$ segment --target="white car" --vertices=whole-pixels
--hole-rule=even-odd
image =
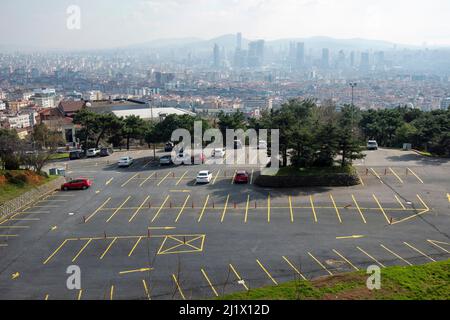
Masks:
[[[267,142],[263,140],[260,140],[258,144],[258,149],[264,150],[267,149]]]
[[[378,145],[377,141],[373,140],[369,140],[367,144],[367,149],[370,150],[378,150]]]
[[[87,150],[86,155],[88,157],[95,157],[99,155],[100,155],[100,149],[94,148],[92,148]]]
[[[196,178],[196,182],[199,183],[210,183],[212,179],[213,174],[209,171],[200,171],[197,176]]]
[[[223,158],[225,155],[225,150],[220,148],[217,148],[213,150],[212,155],[215,158]]]
[[[132,157],[123,157],[119,159],[118,164],[119,167],[128,167],[132,165],[134,161]]]

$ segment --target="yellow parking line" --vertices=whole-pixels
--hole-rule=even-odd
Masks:
[[[138,245],[141,241],[143,237],[141,237],[143,236],[139,237],[135,244],[129,253],[128,256],[129,257],[132,255]]]
[[[173,279],[180,294],[184,301],[185,299],[186,301],[186,299],[181,288],[177,279],[175,275],[173,273],[172,275]]]
[[[416,195],[417,197],[424,207],[424,209],[420,209],[424,211],[422,211],[410,216],[400,220],[396,221],[392,223],[393,225],[396,224],[401,223],[406,221],[417,217],[426,213],[430,211],[430,209],[427,205],[422,199],[419,195]]]
[[[244,222],[247,223],[248,219],[248,214],[249,206],[250,196],[248,193],[247,198],[245,213]]]
[[[44,299],[46,302],[49,298],[49,294],[46,294]]]
[[[107,186],[114,180],[114,176],[113,178],[111,178],[104,184]]]
[[[237,171],[236,169],[231,180],[231,184],[234,184],[234,182],[237,172]]]
[[[154,172],[144,180],[139,186],[141,187],[149,180],[157,173],[155,172]]]
[[[161,182],[164,182],[170,174],[172,174],[172,172],[170,172],[156,185],[159,186],[163,183]]]
[[[199,217],[198,220],[199,223],[201,221],[203,216],[206,209],[206,207],[208,203],[210,195],[207,195],[205,202]]]
[[[362,252],[367,256],[372,259],[372,260],[378,264],[383,268],[385,268],[385,265],[384,265],[375,258],[368,253],[358,246],[356,248]]]
[[[228,206],[229,198],[230,196],[229,193],[226,199],[225,205],[223,211],[221,219],[221,223],[223,223],[226,213]]]
[[[83,291],[81,288],[78,293],[77,300],[81,300],[82,295]]]
[[[364,223],[367,224],[367,222],[359,205],[356,200],[355,196],[353,195],[352,194],[352,198],[354,202],[361,217]]]
[[[312,258],[327,272],[331,275],[333,275],[333,273],[329,270],[316,258],[309,252],[308,253],[311,257]]]
[[[395,197],[396,200],[400,205],[402,209],[406,209],[402,202],[401,201],[396,194]]]
[[[178,215],[175,220],[175,223],[177,223],[183,212],[186,206],[189,199],[190,199],[190,195],[188,195],[185,200],[183,205],[178,214]]]
[[[447,253],[450,253],[450,251],[449,251],[446,249],[438,245],[437,243],[444,245],[450,245],[449,243],[441,242],[433,240],[428,240],[426,241],[433,245]]]
[[[86,218],[85,222],[87,222],[93,217],[100,211],[101,211],[106,204],[111,200],[111,197],[109,197],[102,205],[93,212],[90,216]]]
[[[241,277],[232,264],[229,264],[229,266],[239,281],[239,283],[243,285],[246,290],[248,291],[249,289],[245,282]]]
[[[114,285],[112,285],[110,289],[110,300],[113,300],[114,294]]]
[[[383,214],[387,222],[390,224],[390,222],[389,218],[388,218],[386,213],[381,204],[375,195],[373,193],[373,197],[379,207],[380,210]]]
[[[202,267],[201,271],[206,280],[211,288],[216,297],[218,297],[219,296],[217,292],[207,275],[203,268]]]
[[[213,186],[215,184],[218,177],[221,171],[221,169],[219,169],[212,183]]]
[[[267,270],[257,258],[256,261],[264,272],[265,272],[272,282],[276,285],[278,285],[278,283],[277,282]]]
[[[436,262],[436,260],[424,253],[410,244],[406,242],[402,242],[406,245],[415,251],[424,256],[433,262]]]
[[[420,182],[423,184],[424,184],[424,182],[414,171],[409,168],[406,169],[413,174],[419,181]]]
[[[420,202],[421,202],[425,209],[423,210],[430,210],[430,209],[427,205],[422,199],[419,195],[416,195]]]
[[[365,184],[362,178],[358,172],[357,173],[358,178],[361,183],[362,186],[365,186]]]
[[[283,256],[282,257],[289,265],[297,274],[301,276],[303,280],[307,280],[305,276],[289,261],[287,257]]]
[[[26,229],[30,228],[30,226],[0,226],[1,229]],[[6,221],[8,221],[7,219]]]
[[[396,172],[391,168],[388,169],[395,175],[395,176],[400,182],[400,183],[404,184],[403,180],[402,180]]]
[[[357,271],[359,271],[359,268],[358,268],[346,258],[340,253],[337,250],[333,249],[333,253],[334,252],[339,256],[345,261],[353,268]]]
[[[380,244],[380,246],[392,254],[396,257],[403,261],[409,265],[412,266],[412,264],[405,259],[400,256],[396,253],[391,250],[382,244]]]
[[[151,298],[149,290],[146,282],[144,278],[142,281],[144,289],[144,291],[149,301],[150,299],[151,301]]]
[[[189,170],[187,170],[180,178],[177,182],[176,185],[177,186],[181,183],[184,178],[189,172]]]
[[[380,182],[380,183],[384,184],[384,183],[378,173],[372,168],[370,168],[370,169],[378,179]]]
[[[340,215],[338,207],[337,207],[334,199],[331,193],[330,196],[331,199],[336,212],[339,222],[342,224],[342,220]]]
[[[164,201],[159,208],[155,215],[151,221],[153,223],[156,219],[162,210],[169,199],[170,198],[170,194],[169,196],[168,194]]]
[[[137,173],[134,175],[126,181],[126,182],[121,185],[122,189],[124,187],[130,182],[137,176],[140,174],[138,173]]]
[[[116,242],[117,238],[116,236],[110,243],[103,253],[100,257],[99,259],[102,260],[106,254],[110,249],[115,242]]]
[[[65,240],[64,240],[58,248],[43,262],[44,265],[48,263],[56,254],[68,241],[67,239]]]
[[[313,200],[313,196],[311,194],[310,196],[310,200],[311,208],[314,216],[314,220],[316,224],[318,222],[316,213]]]
[[[93,238],[89,239],[79,251],[76,255],[72,260],[72,262],[75,262],[77,259],[90,243],[91,243],[92,239]]]
[[[268,194],[267,205],[267,215],[268,223],[270,223],[271,207],[271,199],[270,194]]]
[[[121,210],[131,197],[132,196],[128,196],[126,200],[119,206],[107,220],[106,222],[109,223],[112,218]]]
[[[147,202],[150,197],[151,196],[147,196],[146,198],[141,204],[131,217],[128,222],[130,223],[135,217]]]
[[[288,197],[289,205],[290,213],[291,223],[295,222],[294,221],[294,218],[292,204],[292,197],[290,196]]]

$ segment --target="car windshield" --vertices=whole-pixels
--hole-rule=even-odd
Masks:
[[[126,158],[121,158],[120,161],[128,161],[129,158],[125,157]]]
[[[199,173],[199,176],[206,176],[209,174],[205,172],[201,172],[203,173]]]

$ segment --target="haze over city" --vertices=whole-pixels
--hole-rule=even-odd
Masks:
[[[251,39],[273,40],[287,38],[306,38],[316,36],[325,36],[342,39],[359,38],[388,41],[394,43],[421,46],[450,46],[450,2],[446,0],[398,0],[394,1],[384,0],[282,0],[131,0],[127,1],[109,0],[51,0],[45,1],[3,0],[1,4],[2,15],[9,18],[0,20],[0,48],[35,49],[88,49],[111,48],[143,43],[158,39],[188,38],[193,39],[210,39],[225,34],[241,32]],[[81,15],[81,28],[77,30],[66,29],[67,9],[70,5],[79,6]]]

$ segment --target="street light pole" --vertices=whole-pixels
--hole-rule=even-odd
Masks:
[[[350,82],[349,84],[351,88],[351,106],[352,110],[351,114],[352,118],[351,120],[352,128],[352,133],[354,130],[354,89],[357,85],[357,83],[355,82]]]

